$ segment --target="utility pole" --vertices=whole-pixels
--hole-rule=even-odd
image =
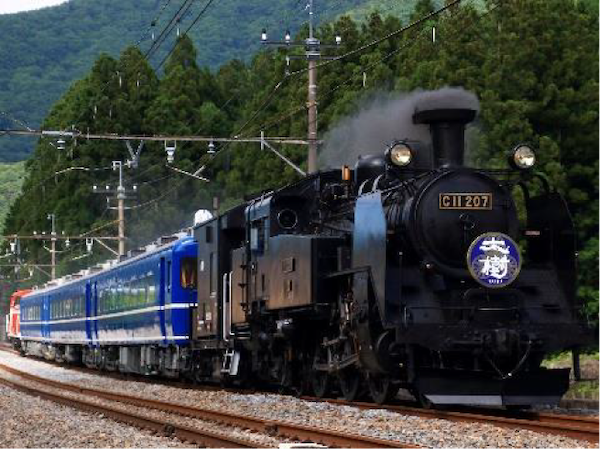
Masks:
[[[130,191],[125,186],[123,180],[123,161],[112,161],[112,168],[119,171],[119,183],[115,190],[108,185],[105,186],[105,189],[99,189],[97,185],[92,186],[94,193],[107,194],[107,200],[109,203],[111,197],[117,200],[117,207],[109,207],[109,209],[117,209],[117,213],[118,217],[117,221],[118,227],[118,256],[126,256],[125,214],[125,201],[129,198],[127,194],[137,193],[137,187],[135,184]]]
[[[51,278],[52,280],[56,279],[56,241],[57,243],[56,234],[56,225],[55,215],[56,214],[52,213],[47,215],[47,219],[51,221],[51,247],[50,251],[51,255]]]
[[[125,226],[124,205],[126,196],[125,195],[125,189],[123,185],[123,173],[122,175],[123,167],[121,161],[113,161],[113,169],[118,166],[119,174],[119,185],[117,189],[118,215],[118,236],[119,240],[118,247],[118,252],[120,256],[125,255]]]
[[[309,37],[306,43],[306,56],[308,60],[308,137],[309,144],[308,165],[308,173],[315,173],[317,170],[317,78],[317,61],[321,58],[320,47],[320,43],[318,39],[314,38],[313,27],[313,0],[309,0]]]
[[[261,42],[264,44],[274,45],[282,47],[297,46],[302,46],[306,49],[304,57],[308,62],[308,97],[307,101],[308,117],[308,132],[307,136],[308,146],[308,174],[317,172],[317,152],[319,143],[318,136],[318,110],[317,93],[318,89],[317,78],[317,73],[318,61],[328,59],[334,59],[331,57],[325,57],[321,55],[321,48],[337,48],[341,43],[341,36],[336,36],[335,41],[335,45],[322,44],[314,35],[314,17],[313,0],[309,0],[307,6],[309,13],[309,37],[302,42],[291,42],[291,35],[289,30],[286,31],[284,41],[272,41],[268,40],[266,29],[262,29]],[[289,56],[286,58],[289,65],[290,59],[297,59],[299,57]]]

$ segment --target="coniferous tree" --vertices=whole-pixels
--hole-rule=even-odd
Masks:
[[[597,314],[598,300],[598,92],[597,5],[593,2],[527,0],[510,0],[455,7],[409,31],[350,57],[319,68],[319,132],[321,136],[343,117],[359,110],[363,100],[380,91],[409,92],[416,89],[434,89],[446,86],[461,86],[478,94],[481,112],[476,124],[478,145],[472,156],[476,165],[496,168],[505,166],[505,151],[525,140],[538,149],[539,167],[568,199],[579,231],[580,249],[580,295]],[[306,137],[306,61],[294,60],[287,67],[284,50],[258,53],[248,64],[234,60],[214,72],[199,66],[192,41],[186,36],[180,39],[159,80],[138,50],[128,49],[118,61],[105,55],[99,58],[88,76],[72,86],[47,117],[43,127],[66,129],[73,125],[80,130],[150,134],[197,134],[225,137],[235,134],[255,137],[262,130],[269,136]],[[209,162],[206,144],[179,144],[173,166],[190,172],[205,164],[209,184],[180,175],[167,168],[163,143],[146,145],[139,170],[126,176],[140,185],[140,207],[128,212],[130,236],[140,243],[189,223],[193,210],[211,204],[211,196],[219,195],[222,204],[230,205],[249,193],[278,186],[299,179],[296,172],[270,152],[252,144],[216,145],[225,149]],[[6,226],[7,232],[47,228],[46,213],[56,211],[70,231],[84,231],[111,218],[100,198],[91,197],[90,184],[115,181],[112,171],[75,172],[55,178],[53,173],[73,165],[102,168],[127,156],[124,145],[107,142],[81,142],[61,154],[44,139],[37,145],[35,156],[27,165],[27,177],[22,195],[12,207]],[[373,14],[362,24],[344,16],[319,28],[318,35],[325,43],[340,33],[344,42],[341,52],[354,50],[401,27],[400,19]],[[305,166],[306,148],[280,145],[279,149],[297,164]],[[433,12],[433,1],[419,0],[411,21]],[[297,39],[307,37],[306,27],[298,32]],[[436,27],[436,41],[432,42],[432,27]],[[285,77],[285,70],[301,73]],[[29,251],[43,253],[33,245]]]

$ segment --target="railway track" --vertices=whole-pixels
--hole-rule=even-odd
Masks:
[[[448,420],[458,422],[472,422],[489,424],[501,427],[520,429],[525,429],[541,433],[553,434],[598,443],[599,439],[599,426],[598,417],[578,416],[553,413],[519,412],[510,412],[493,409],[470,409],[466,411],[427,409],[406,405],[390,404],[382,405],[366,402],[349,402],[342,399],[326,399],[304,396],[300,399],[357,407],[363,409],[382,409],[407,415]],[[261,432],[266,426],[254,423],[254,425],[246,427]],[[198,389],[199,387],[182,384],[175,387]],[[337,444],[332,440],[318,440],[324,444]],[[128,379],[128,377],[117,373],[109,373],[123,379]],[[303,439],[311,439],[303,433],[297,437]],[[135,377],[136,381],[151,381],[148,379]],[[90,369],[80,368],[82,372],[90,373]],[[201,388],[215,389],[211,386],[202,386]],[[173,383],[165,382],[165,384],[173,387]],[[227,389],[230,391],[241,392],[236,389]],[[346,444],[342,447],[357,447]],[[224,424],[229,422],[222,417]],[[73,386],[73,388],[81,389],[81,387]],[[98,371],[91,370],[95,375]],[[396,441],[395,447],[400,447]],[[274,432],[275,427],[269,431]],[[100,392],[104,394],[110,393]]]
[[[500,410],[481,410],[464,412],[428,409],[391,404],[387,405],[381,405],[365,402],[349,402],[342,399],[323,399],[311,397],[302,397],[302,399],[351,406],[366,409],[383,409],[404,414],[421,417],[442,419],[460,422],[473,422],[489,424],[508,428],[525,429],[543,433],[548,433],[599,443],[599,417],[577,416],[554,413],[520,412],[511,413]]]
[[[222,432],[209,432],[182,425],[174,421],[156,420],[138,413],[124,411],[115,407],[100,405],[84,399],[79,399],[49,391],[45,387],[81,395],[88,398],[93,397],[117,403],[213,422],[250,430],[271,436],[314,442],[335,447],[364,448],[381,448],[385,447],[408,448],[416,448],[421,446],[394,441],[306,426],[283,421],[266,420],[223,411],[177,404],[118,393],[109,392],[56,381],[43,378],[0,364],[0,369],[29,382],[28,384],[0,377],[0,383],[30,394],[88,411],[99,412],[116,420],[176,437],[182,440],[192,441],[211,447],[255,447],[256,443],[250,440],[232,437]],[[31,382],[40,386],[31,386]]]

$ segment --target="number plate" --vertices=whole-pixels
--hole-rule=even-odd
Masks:
[[[447,209],[454,210],[459,209],[492,210],[492,193],[440,193],[439,198],[439,209]]]

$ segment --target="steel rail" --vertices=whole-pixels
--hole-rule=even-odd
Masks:
[[[101,413],[116,421],[127,423],[136,427],[151,430],[169,437],[176,437],[183,441],[190,441],[210,447],[256,447],[256,444],[251,441],[212,431],[196,429],[173,422],[155,419],[136,413],[94,403],[46,391],[26,385],[16,381],[0,377],[0,384],[21,391],[25,393],[81,410],[94,413]]]
[[[476,422],[485,423],[502,427],[527,429],[538,432],[567,436],[575,439],[598,442],[599,426],[598,417],[566,415],[555,413],[522,412],[514,413],[501,410],[485,410],[474,412],[464,412],[444,410],[425,409],[416,407],[392,404],[379,405],[367,402],[351,402],[341,399],[319,398],[302,396],[301,399],[317,402],[324,402],[355,407],[363,409],[382,409],[407,415],[448,420],[459,422]],[[221,389],[203,385],[202,389],[216,390]],[[141,378],[140,381],[152,382],[147,378]],[[236,389],[224,389],[228,391],[241,392]],[[172,386],[171,384],[158,381],[163,385]],[[89,369],[81,369],[86,373],[90,373]],[[113,375],[118,373],[107,373]],[[174,385],[178,388],[182,386]]]
[[[506,412],[491,410],[487,410],[480,413],[430,409],[390,404],[379,405],[366,402],[351,402],[340,399],[323,399],[303,396],[302,399],[357,407],[363,409],[382,409],[408,415],[434,419],[441,419],[459,422],[473,422],[489,424],[501,427],[524,429],[544,433],[554,434],[597,443],[599,442],[599,417],[565,415],[554,413],[521,412],[513,414],[516,416],[506,416]]]
[[[380,448],[385,447],[408,448],[418,448],[422,446],[344,432],[336,431],[324,428],[302,425],[284,421],[278,421],[246,416],[239,414],[194,406],[172,403],[119,393],[115,393],[43,378],[0,364],[0,369],[33,382],[40,383],[51,387],[89,396],[93,396],[104,399],[140,407],[152,409],[194,418],[211,421],[248,429],[272,436],[278,436],[302,440],[308,440],[329,446],[355,448]]]

